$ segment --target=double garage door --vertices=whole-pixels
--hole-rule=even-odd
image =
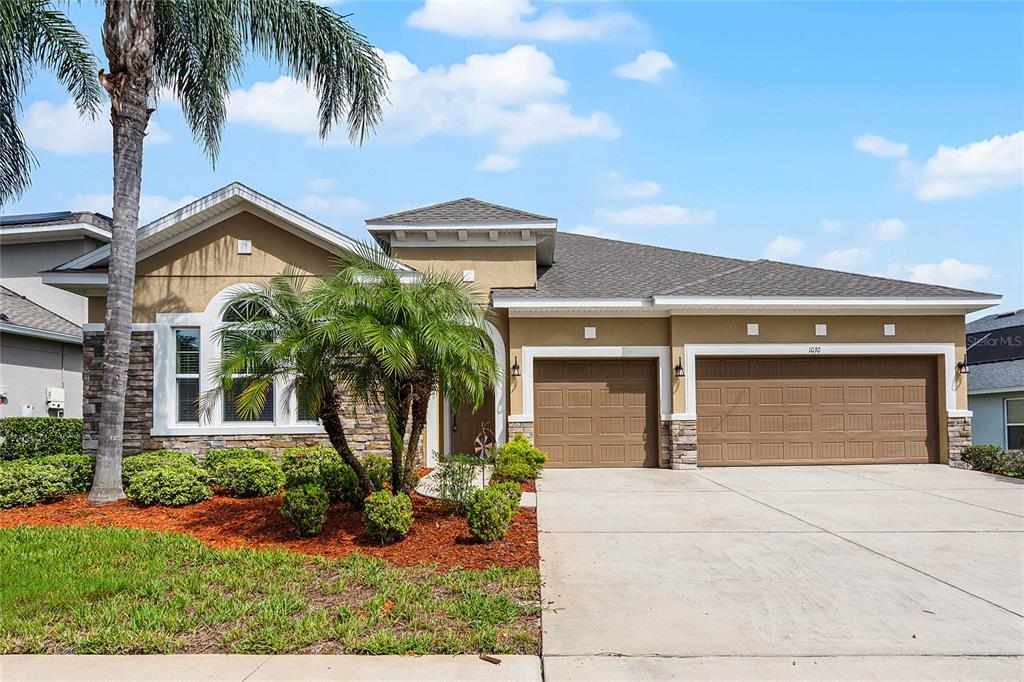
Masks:
[[[936,362],[930,357],[822,357],[818,358],[728,358],[698,359],[697,367],[698,465],[703,466],[846,463],[923,463],[936,460],[938,441]],[[657,466],[658,456],[658,394],[656,361],[655,360],[541,360],[535,364],[535,438],[537,446],[548,453],[551,467],[626,467]]]

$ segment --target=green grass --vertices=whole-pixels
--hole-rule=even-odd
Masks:
[[[360,554],[338,559],[315,558],[276,550],[217,550],[185,535],[132,529],[69,527],[19,527],[0,530],[0,653],[68,653],[95,654],[224,652],[233,653],[359,653],[376,654],[537,653],[539,649],[539,577],[535,569],[454,570],[442,574],[428,567],[402,568]]]

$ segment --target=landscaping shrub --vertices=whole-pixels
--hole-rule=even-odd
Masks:
[[[185,506],[209,499],[214,495],[203,479],[200,469],[194,465],[190,467],[179,464],[153,467],[134,472],[125,492],[128,497],[144,505]]]
[[[501,483],[493,483],[489,486],[499,491],[507,497],[512,516],[519,512],[519,505],[522,496],[522,492],[519,484],[515,482],[510,481]]]
[[[41,462],[36,458],[0,463],[0,508],[30,505],[45,501],[58,499],[73,491],[74,485],[71,473],[67,468]]]
[[[1005,453],[1001,473],[1007,476],[1020,478],[1024,478],[1024,450],[1010,450]]]
[[[287,449],[284,454],[282,466],[286,480],[285,487],[290,488],[306,483],[316,483],[322,486],[327,493],[331,502],[350,500],[354,493],[356,479],[354,471],[344,462],[341,456],[332,446],[301,446]]]
[[[963,461],[971,465],[973,469],[981,471],[990,472],[996,471],[1000,469],[1002,465],[1004,457],[1004,453],[1001,446],[992,444],[967,445],[963,450],[961,456]]]
[[[376,490],[382,490],[386,483],[390,483],[391,477],[391,461],[390,457],[380,454],[371,454],[366,456],[361,460],[366,470],[368,475]]]
[[[502,539],[512,518],[512,510],[509,503],[507,492],[495,486],[489,486],[483,489],[476,490],[467,505],[467,521],[471,535],[481,541],[487,543]]]
[[[499,482],[508,481],[521,482],[538,478],[547,458],[546,454],[532,445],[529,440],[523,434],[518,434],[500,448],[497,455],[492,479]]]
[[[480,466],[471,464],[459,459],[445,457],[432,472],[432,478],[436,483],[437,498],[449,503],[459,511],[464,510],[466,504],[475,489],[474,483],[480,478]]]
[[[27,459],[26,462],[36,462],[66,470],[70,476],[71,482],[71,492],[82,492],[88,490],[92,483],[96,459],[92,456],[69,454],[59,454]]]
[[[310,536],[317,535],[321,530],[326,517],[329,504],[329,495],[321,483],[307,481],[288,488],[283,495],[281,511],[282,515],[295,526],[300,536]]]
[[[392,543],[405,537],[413,523],[412,503],[409,497],[402,493],[394,495],[384,489],[371,494],[364,502],[363,520],[367,533],[371,538],[378,540],[383,544]]]
[[[159,450],[155,451],[144,452],[125,457],[122,462],[122,483],[127,488],[131,483],[136,474],[155,468],[182,468],[188,470],[198,476],[200,475],[195,457],[189,453],[173,450]]]
[[[211,477],[210,483],[222,489],[227,493],[236,497],[262,497],[278,494],[285,483],[285,477],[280,466],[271,460],[241,458],[223,460],[216,468],[216,474]]]
[[[270,454],[262,450],[245,448],[228,448],[224,449],[212,449],[207,451],[202,462],[202,466],[212,478],[216,476],[219,465],[224,462],[237,459],[271,461]]]
[[[75,419],[52,417],[8,417],[0,420],[0,459],[11,459],[58,454],[82,454],[83,424],[82,419]]]

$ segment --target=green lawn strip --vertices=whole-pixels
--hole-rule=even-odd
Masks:
[[[315,558],[278,550],[217,550],[183,534],[127,529],[84,527],[19,527],[0,530],[0,653],[152,654],[157,653],[357,653],[380,654],[537,653],[539,649],[539,577],[536,569],[453,570],[442,574],[427,566],[405,569],[359,554],[339,559]]]

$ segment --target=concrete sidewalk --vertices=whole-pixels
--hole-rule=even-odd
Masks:
[[[499,656],[500,666],[486,662],[474,655],[448,656],[281,655],[210,655],[123,656],[79,655],[0,655],[0,679],[4,682],[41,682],[72,680],[76,682],[114,682],[118,681],[171,682],[215,681],[220,682],[261,682],[301,680],[461,680],[538,682],[542,679],[540,659],[534,656]]]

